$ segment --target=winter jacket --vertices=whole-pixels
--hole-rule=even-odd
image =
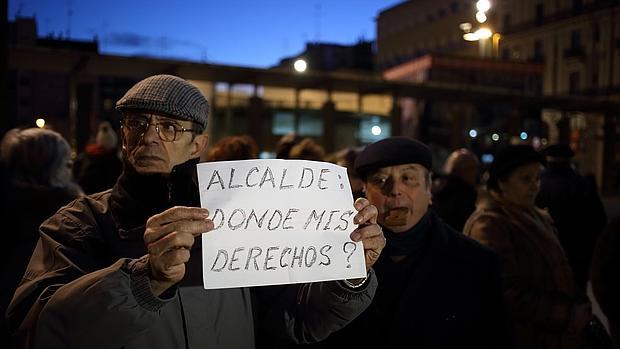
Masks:
[[[476,210],[465,224],[464,233],[499,253],[504,281],[504,297],[514,329],[516,348],[540,349],[581,348],[582,339],[580,335],[569,331],[575,305],[584,301],[583,296],[577,290],[569,264],[555,233],[551,218],[546,212],[535,207],[527,208],[517,206],[483,190],[480,194]]]
[[[184,279],[157,298],[151,293],[148,275],[148,255],[143,239],[146,219],[168,207],[180,205],[198,206],[198,191],[190,173],[195,172],[195,160],[175,168],[169,177],[139,175],[127,167],[114,188],[108,191],[79,199],[61,210],[41,226],[39,241],[23,280],[8,311],[9,320],[19,337],[31,347],[48,348],[254,348],[256,331],[283,333],[294,342],[311,342],[325,338],[329,333],[342,327],[364,310],[370,303],[376,287],[376,279],[372,271],[366,284],[362,288],[350,289],[338,281],[283,286],[271,297],[261,289],[240,288],[203,290],[202,280],[200,239],[196,239]]]

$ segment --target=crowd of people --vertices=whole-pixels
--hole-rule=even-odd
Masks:
[[[356,212],[351,240],[363,242],[367,276],[359,279],[271,286],[206,290],[202,288],[201,240],[195,237],[214,228],[207,208],[201,208],[195,168],[199,162],[257,159],[260,148],[249,135],[228,136],[208,147],[208,101],[195,86],[177,76],[155,75],[136,83],[116,104],[122,123],[117,131],[109,121],[100,122],[93,142],[73,160],[69,143],[58,133],[48,129],[15,129],[6,133],[1,143],[2,212],[10,248],[2,257],[2,345],[18,348],[185,348],[395,347],[402,345],[418,348],[620,348],[620,239],[619,216],[608,223],[595,183],[578,173],[572,164],[573,150],[562,143],[538,150],[526,144],[509,145],[497,152],[484,177],[478,156],[466,149],[456,149],[447,159],[440,177],[433,176],[433,154],[427,145],[408,137],[389,137],[363,147],[351,147],[328,154],[315,140],[291,134],[280,139],[275,152],[278,158],[333,162],[347,169]],[[607,328],[593,313],[588,284],[607,318]]]

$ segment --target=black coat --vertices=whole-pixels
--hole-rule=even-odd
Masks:
[[[603,312],[609,320],[612,334],[616,336],[615,341],[620,346],[620,244],[620,216],[616,216],[605,229],[599,238],[595,251],[591,267],[591,276],[592,290]]]
[[[0,285],[2,285],[0,292],[0,312],[3,316],[0,320],[0,347],[8,347],[9,333],[4,314],[25,271],[39,237],[38,230],[41,223],[62,207],[78,197],[79,193],[78,188],[68,187],[47,187],[19,184],[10,182],[3,186],[2,191],[0,215],[3,223],[3,244],[7,247],[0,257]]]
[[[457,176],[448,176],[444,185],[433,194],[433,210],[449,225],[457,231],[461,232],[469,216],[474,212],[476,207],[477,191],[475,187],[470,185]]]
[[[429,234],[424,246],[419,250],[420,255],[415,267],[411,265],[412,274],[405,271],[396,283],[402,283],[402,291],[399,297],[393,292],[387,292],[386,285],[395,282],[384,278],[396,264],[384,253],[374,267],[380,283],[372,305],[350,325],[329,337],[324,345],[331,348],[354,347],[388,348],[403,347],[428,348],[510,348],[507,322],[502,299],[502,284],[497,256],[491,251],[447,226],[437,215],[431,212]],[[395,312],[390,316],[380,319],[376,315],[385,311],[385,305],[392,303]],[[402,263],[407,263],[408,257]]]
[[[584,177],[578,174],[567,164],[550,164],[541,177],[541,187],[536,202],[539,207],[547,209],[553,220],[558,232],[558,237],[567,257],[575,276],[575,280],[581,291],[585,292],[591,260],[595,244],[598,236],[606,224],[607,219],[604,207],[599,197],[595,183],[589,181]]]

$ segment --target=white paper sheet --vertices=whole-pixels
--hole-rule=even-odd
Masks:
[[[354,208],[350,186],[345,168],[330,163],[300,160],[284,160],[268,159],[203,163],[198,165],[198,172],[201,206],[208,209],[210,218],[214,221],[215,229],[202,235],[203,274],[204,288],[209,289],[295,283],[360,278],[366,275],[362,243],[350,240],[349,235],[357,226],[353,224],[353,218],[357,212]]]

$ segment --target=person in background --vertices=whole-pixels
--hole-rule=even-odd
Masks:
[[[323,161],[326,155],[326,153],[323,147],[310,138],[306,137],[293,146],[290,150],[288,159],[298,159],[319,161]]]
[[[276,146],[275,155],[276,159],[290,159],[290,149],[301,141],[301,137],[295,133],[291,132],[281,137]]]
[[[254,348],[256,333],[269,330],[294,342],[306,343],[320,340],[348,323],[366,308],[372,300],[376,286],[376,278],[371,268],[386,243],[376,222],[377,209],[361,198],[353,204],[358,212],[353,219],[358,226],[351,234],[353,240],[362,242],[368,275],[362,279],[295,284],[280,288],[275,298],[263,299],[269,306],[258,303],[261,288],[256,288],[256,299],[250,288],[204,290],[203,285],[200,235],[215,228],[208,209],[201,208],[195,168],[207,144],[208,101],[197,88],[182,78],[169,75],[155,75],[138,82],[117,102],[116,107],[122,114],[123,173],[112,189],[78,199],[62,209],[40,226],[40,238],[22,282],[16,292],[7,313],[12,329],[27,347],[49,348]]]
[[[86,194],[91,194],[101,192],[110,188],[115,184],[122,170],[122,163],[118,151],[118,138],[116,133],[111,124],[107,121],[102,121],[98,126],[95,143],[87,145],[85,151],[78,156],[75,162],[74,170],[75,178]]]
[[[354,163],[356,158],[360,151],[360,150],[353,148],[346,148],[331,154],[326,157],[325,160],[346,168],[352,192],[353,198],[356,199],[364,196],[363,188],[364,184],[354,168]]]
[[[583,176],[577,173],[570,163],[574,153],[568,145],[556,144],[543,149],[542,154],[546,157],[547,167],[542,174],[539,194],[536,199],[537,206],[548,210],[557,229],[558,237],[567,257],[574,274],[577,285],[582,292],[586,292],[591,260],[596,240],[608,221],[595,184],[590,182]]]
[[[366,197],[379,211],[378,222],[383,229],[387,244],[374,267],[379,283],[375,297],[369,308],[345,328],[331,335],[323,345],[330,348],[396,348],[400,347],[425,348],[510,348],[510,342],[502,299],[502,284],[497,256],[493,252],[451,228],[430,208],[432,158],[430,149],[419,141],[402,137],[390,137],[368,145],[355,159],[355,168],[364,182]]]
[[[477,197],[477,187],[480,174],[480,163],[476,155],[466,149],[458,149],[451,153],[445,163],[444,168],[445,177],[441,186],[437,189],[433,195],[433,208],[442,219],[453,228],[458,231],[462,231],[466,221],[474,211]]]
[[[614,218],[604,230],[599,237],[595,250],[591,266],[590,276],[592,287],[592,291],[598,302],[609,323],[609,328],[613,344],[615,349],[620,349],[620,240],[620,215]]]
[[[552,349],[583,348],[583,330],[592,318],[590,301],[579,290],[575,283],[571,269],[556,235],[552,220],[546,212],[536,207],[535,202],[540,186],[540,179],[546,160],[529,145],[511,145],[499,151],[490,166],[487,190],[480,193],[476,210],[464,225],[464,234],[495,250],[500,256],[504,282],[504,297],[515,334],[516,349]]]
[[[256,159],[258,156],[258,147],[253,138],[247,135],[243,135],[239,136],[229,136],[221,139],[208,149],[205,155],[201,157],[201,161],[222,161],[239,160]]]
[[[14,129],[7,132],[2,141],[2,161],[5,171],[5,179],[2,183],[1,214],[3,225],[3,242],[6,248],[2,255],[0,265],[1,277],[0,281],[1,287],[0,311],[3,315],[26,269],[28,262],[37,242],[39,225],[63,206],[82,195],[81,189],[72,179],[71,168],[72,162],[70,145],[59,133],[48,129],[30,128],[28,129]],[[7,324],[4,316],[1,318],[1,342],[11,347]]]

